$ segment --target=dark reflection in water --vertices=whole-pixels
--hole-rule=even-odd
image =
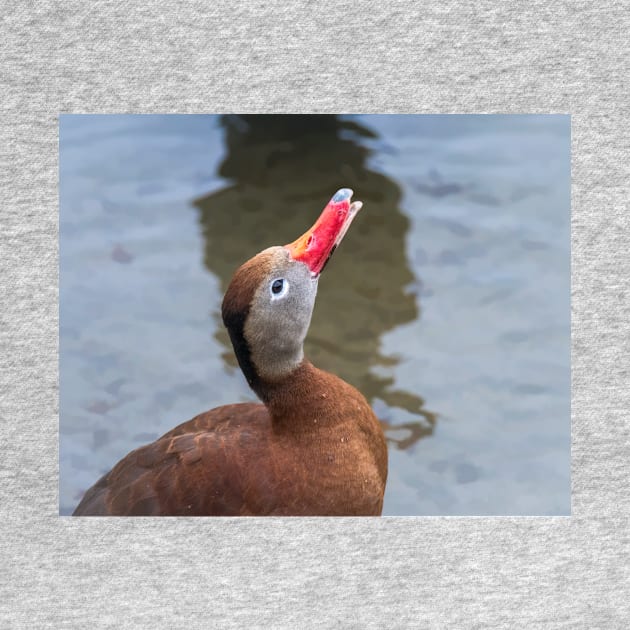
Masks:
[[[259,251],[269,246],[291,242],[313,223],[333,193],[339,188],[350,187],[355,191],[355,198],[364,202],[364,208],[344,239],[340,253],[333,257],[322,278],[311,327],[305,346],[305,353],[318,367],[333,372],[359,389],[372,404],[379,398],[386,406],[404,409],[419,419],[405,424],[390,422],[377,406],[389,442],[399,448],[407,448],[433,431],[436,416],[424,408],[424,401],[418,393],[390,389],[395,380],[382,374],[398,362],[398,358],[384,356],[380,351],[380,338],[385,332],[419,317],[416,297],[405,290],[415,279],[405,257],[405,237],[410,223],[398,208],[401,192],[396,182],[365,166],[370,151],[360,143],[360,138],[375,137],[372,132],[359,124],[330,115],[301,116],[263,115],[223,116],[227,154],[218,173],[232,182],[229,187],[196,200],[205,239],[205,265],[220,278],[224,292],[236,267]],[[224,359],[232,368],[237,366],[226,331],[219,325],[217,337],[226,349]]]

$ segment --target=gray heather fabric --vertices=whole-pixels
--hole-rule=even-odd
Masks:
[[[44,0],[36,3],[3,2],[0,41],[2,77],[0,163],[3,309],[0,338],[2,533],[0,541],[0,628],[343,627],[626,628],[630,622],[628,517],[629,395],[628,211],[629,9],[627,2],[515,3],[478,2],[461,6],[439,2],[338,3],[268,2],[56,3]],[[61,112],[570,112],[573,116],[573,510],[572,518],[406,518],[347,520],[70,519],[57,517],[58,310],[57,181],[57,115]]]

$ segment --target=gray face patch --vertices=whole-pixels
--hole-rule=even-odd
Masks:
[[[317,290],[318,279],[313,277],[306,264],[292,260],[287,250],[282,247],[268,248],[271,261],[271,268],[262,279],[254,294],[244,329],[244,335],[250,349],[251,357],[257,372],[261,377],[272,380],[279,378],[293,371],[303,360],[303,345],[310,323]]]

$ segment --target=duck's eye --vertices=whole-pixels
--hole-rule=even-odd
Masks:
[[[277,299],[283,297],[287,293],[289,285],[288,280],[281,278],[272,281],[271,285],[271,289],[272,299]]]

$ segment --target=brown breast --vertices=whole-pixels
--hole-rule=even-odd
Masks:
[[[387,471],[387,451],[381,428],[365,399],[357,390],[333,375],[320,371],[306,361],[287,382],[263,385],[260,393],[267,406],[253,403],[229,405],[206,412],[179,426],[152,443],[131,452],[85,494],[73,515],[377,515],[381,514]]]

